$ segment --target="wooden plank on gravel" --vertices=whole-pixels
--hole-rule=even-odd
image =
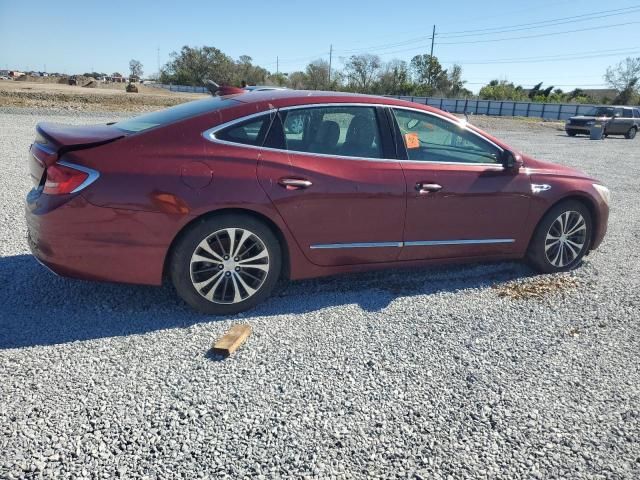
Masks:
[[[251,326],[246,324],[238,324],[233,326],[221,337],[217,341],[212,348],[212,352],[217,355],[221,355],[227,357],[236,351],[246,340],[252,332]]]

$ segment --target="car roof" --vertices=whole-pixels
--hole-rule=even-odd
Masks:
[[[279,108],[289,106],[321,104],[332,103],[361,103],[382,104],[392,106],[400,106],[413,108],[448,116],[454,119],[459,120],[455,116],[432,107],[425,105],[389,97],[351,93],[347,92],[304,90],[281,89],[283,90],[272,90],[250,91],[241,94],[231,95],[228,97],[243,103],[268,103],[271,108]]]

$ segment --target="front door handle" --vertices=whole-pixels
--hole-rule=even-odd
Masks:
[[[294,178],[282,178],[278,180],[279,184],[284,187],[288,190],[293,190],[304,189],[312,186],[312,182],[308,180],[304,179]]]
[[[436,183],[432,183],[418,182],[416,185],[416,190],[421,194],[427,194],[432,192],[436,192],[442,189],[442,186]]]

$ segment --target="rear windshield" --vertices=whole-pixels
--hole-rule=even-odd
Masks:
[[[113,126],[128,133],[135,133],[147,130],[152,128],[169,124],[202,114],[227,108],[239,103],[232,99],[224,99],[220,97],[212,97],[204,99],[188,102],[158,111],[145,114],[115,123]]]

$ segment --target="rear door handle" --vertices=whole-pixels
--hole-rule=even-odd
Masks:
[[[288,190],[292,190],[305,189],[312,186],[312,182],[308,180],[304,179],[292,178],[282,178],[278,180],[279,184],[284,187]]]
[[[418,182],[416,185],[416,190],[421,194],[427,194],[432,192],[436,192],[442,189],[442,186],[436,183],[430,183]]]

